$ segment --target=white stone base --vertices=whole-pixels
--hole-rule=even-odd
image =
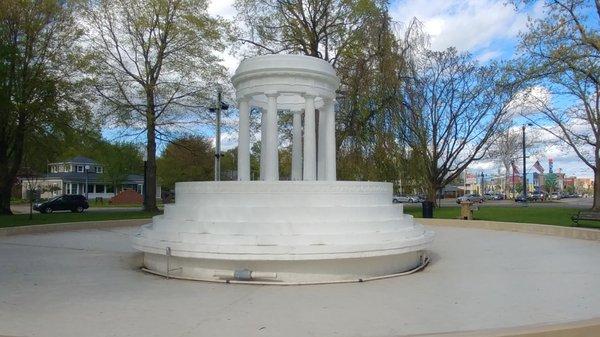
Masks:
[[[364,258],[304,261],[242,261],[220,260],[170,257],[167,264],[167,255],[144,253],[144,265],[148,272],[172,278],[180,278],[193,280],[226,282],[227,281],[281,284],[311,284],[341,282],[361,282],[373,279],[399,275],[408,272],[420,270],[428,261],[425,251],[416,251],[403,254]],[[248,280],[238,280],[230,275],[232,271],[248,270],[259,274]]]
[[[176,205],[166,205],[164,215],[154,217],[152,224],[143,226],[133,240],[134,248],[145,252],[145,267],[155,273],[166,274],[168,260],[170,276],[215,281],[226,279],[280,283],[315,283],[359,280],[401,273],[420,267],[424,260],[424,252],[433,240],[433,233],[414,223],[411,216],[402,214],[402,205],[392,204],[392,184],[367,182],[281,181],[273,182],[253,181],[249,182],[200,182],[178,183],[176,187]],[[253,276],[239,277],[251,271]]]

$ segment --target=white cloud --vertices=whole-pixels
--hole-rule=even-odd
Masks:
[[[507,107],[510,117],[523,116],[528,116],[536,113],[551,103],[552,98],[552,94],[547,88],[540,86],[535,86],[523,90],[515,94],[513,98],[509,103]]]
[[[404,23],[409,22],[414,16],[423,22],[426,33],[431,35],[432,48],[440,50],[452,46],[464,51],[472,51],[489,47],[495,40],[516,38],[518,32],[526,28],[527,13],[516,11],[512,5],[508,5],[502,0],[400,0],[391,7],[391,14],[394,19]],[[537,9],[537,4],[530,9],[530,13]]]
[[[237,13],[233,5],[235,0],[214,0],[210,2],[207,10],[210,15],[217,16],[221,17],[228,20],[234,20],[235,16]],[[225,51],[216,53],[216,54],[221,60],[219,63],[225,67],[228,71],[229,75],[233,75],[236,69],[240,62],[240,59],[237,57],[232,55],[231,48],[227,48]]]
[[[501,56],[501,52],[497,50],[490,50],[484,52],[477,57],[477,60],[482,63],[484,63],[488,61],[496,58],[500,56]]]
[[[208,13],[212,15],[217,15],[227,19],[231,19],[235,16],[236,12],[233,6],[235,0],[214,0],[209,3],[208,9]]]

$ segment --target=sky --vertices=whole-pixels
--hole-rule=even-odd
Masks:
[[[469,52],[481,62],[485,63],[495,59],[509,59],[515,55],[519,33],[527,30],[528,17],[537,18],[543,16],[543,6],[541,0],[535,1],[518,11],[505,0],[393,0],[389,8],[393,19],[400,23],[408,23],[414,16],[423,23],[425,31],[431,36],[431,48],[441,50],[454,45],[458,50]],[[539,130],[529,130],[546,143],[528,159],[527,169],[531,173],[531,167],[537,159],[548,172],[548,159],[553,157],[555,172],[559,169],[568,174],[580,177],[593,177],[592,171],[580,161],[572,150],[556,144],[551,136]],[[213,0],[209,7],[209,13],[228,19],[234,19],[233,0]],[[469,171],[490,174],[497,173],[500,165],[491,161],[479,161],[469,166]],[[241,61],[227,52],[221,54],[222,62],[232,75]],[[235,132],[224,132],[223,148],[231,148],[237,145]]]

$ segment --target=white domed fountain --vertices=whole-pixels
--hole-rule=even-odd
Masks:
[[[411,272],[422,268],[427,262],[426,250],[433,240],[433,233],[414,222],[412,216],[403,214],[403,206],[392,204],[392,183],[336,181],[334,96],[339,84],[335,71],[328,62],[313,57],[294,55],[265,55],[243,60],[232,79],[237,93],[240,113],[238,157],[238,181],[222,182],[184,182],[176,184],[176,203],[165,207],[164,214],[154,217],[152,223],[143,226],[133,240],[134,247],[144,253],[144,265],[146,271],[175,278],[215,281],[254,282],[280,284],[322,283],[367,280]],[[293,112],[292,181],[278,181],[278,110]],[[250,160],[249,115],[250,107],[262,108],[261,131],[261,181],[250,181]],[[320,113],[316,122],[316,108]]]

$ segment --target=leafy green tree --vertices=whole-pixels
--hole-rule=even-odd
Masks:
[[[103,171],[100,178],[112,185],[115,192],[118,185],[127,179],[127,175],[132,174],[139,174],[143,172],[143,168],[142,153],[139,146],[133,143],[123,142],[111,143],[103,140],[99,145],[95,152],[97,154],[93,157],[103,166]]]
[[[206,107],[210,105],[210,95],[219,81],[224,82],[225,70],[217,62],[215,51],[224,50],[227,24],[223,20],[211,17],[207,12],[208,0],[100,0],[91,2],[85,17],[89,30],[89,52],[97,64],[93,71],[96,88],[103,100],[103,111],[112,123],[146,134],[147,166],[147,191],[145,203],[146,210],[152,211],[156,210],[155,188],[156,184],[156,139],[169,140],[183,128],[209,120]]]
[[[523,184],[516,184],[514,187],[515,191],[517,194],[521,194],[523,191]]]
[[[86,92],[79,69],[84,68],[86,60],[80,57],[77,43],[81,35],[81,28],[75,23],[77,6],[76,1],[38,0],[2,0],[0,4],[0,214],[11,214],[10,205],[10,191],[23,161],[23,157],[27,154],[41,166],[44,155],[56,152],[55,145],[60,143],[72,131],[90,125],[90,117],[86,100]]]
[[[53,161],[66,160],[76,156],[85,156],[95,160],[103,165],[103,172],[101,176],[104,181],[111,184],[115,188],[126,179],[127,175],[132,174],[143,174],[143,169],[142,152],[139,145],[131,142],[112,142],[103,138],[98,131],[89,131],[84,133],[78,133],[75,137],[71,137],[62,144],[62,151],[49,161]]]
[[[570,0],[544,0],[545,15],[531,22],[527,33],[522,36],[520,47],[522,54],[520,66],[518,70],[527,84],[531,86],[529,92],[531,109],[540,113],[526,116],[540,127],[551,133],[570,147],[578,156],[595,173],[593,210],[600,211],[600,117],[600,102],[599,98],[600,86],[600,1]]]
[[[158,176],[162,186],[168,189],[173,189],[176,182],[189,181],[207,181],[214,180],[214,149],[210,140],[202,137],[190,136],[173,141],[166,147],[158,161]]]
[[[261,147],[261,143],[262,142],[258,141],[252,145],[251,150],[250,162],[251,178],[253,180],[257,180],[260,176],[260,159]]]
[[[549,193],[551,193],[555,192],[558,186],[557,176],[553,173],[550,173],[544,176],[544,190]]]

